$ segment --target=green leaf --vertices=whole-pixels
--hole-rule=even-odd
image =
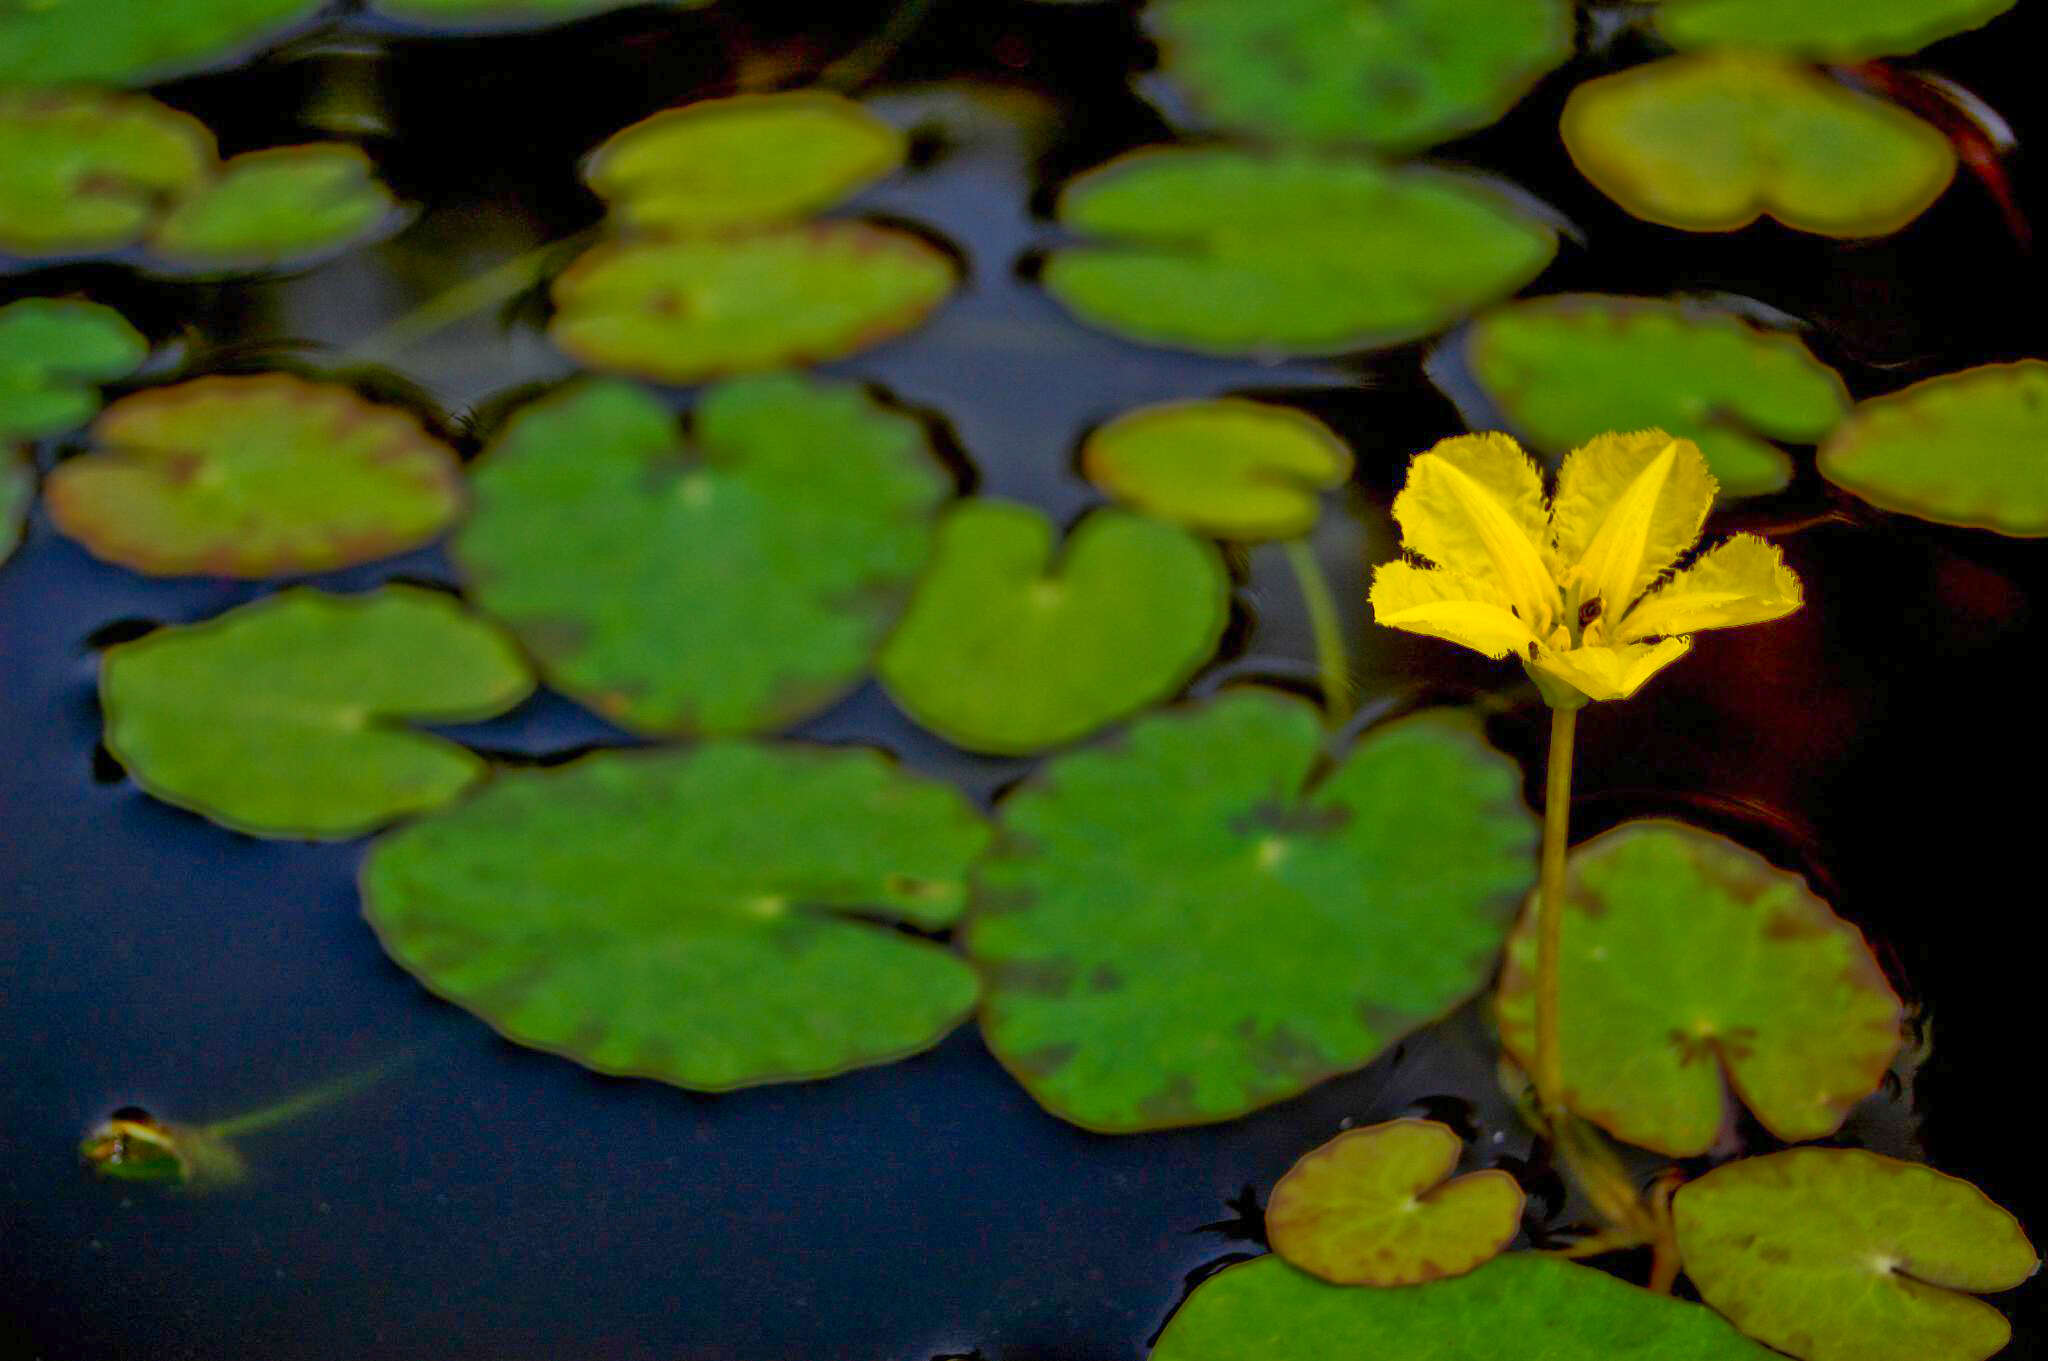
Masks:
[[[107,748],[151,795],[257,836],[345,839],[451,799],[484,773],[484,761],[454,743],[407,729],[402,720],[449,722],[485,718],[507,710],[531,691],[533,680],[509,639],[438,592],[391,585],[365,596],[333,596],[306,588],[291,589],[199,624],[160,629],[105,653],[100,684]]]
[[[182,269],[201,272],[250,272],[302,265],[394,229],[402,219],[396,200],[376,178],[370,159],[353,145],[331,143],[275,148],[241,155],[227,162],[218,177],[175,205],[151,234],[151,251]]]
[[[890,920],[935,930],[959,914],[967,865],[987,842],[987,825],[952,788],[898,771],[878,753],[723,740],[684,752],[600,753],[559,769],[502,776],[469,803],[380,840],[363,870],[365,912],[391,956],[436,993],[467,1008],[513,1041],[564,1055],[601,1072],[649,1077],[702,1091],[820,1077],[903,1057],[933,1045],[970,1012],[978,989],[972,970],[946,948],[888,928]]]
[[[1094,432],[1082,447],[1084,473],[1107,493],[1135,509],[1215,537],[1242,542],[1298,538],[1312,529],[1320,510],[1319,492],[1343,485],[1352,470],[1352,453],[1342,439],[1320,421],[1291,409],[1241,399],[1225,398],[1157,404],[1126,413]]]
[[[1533,279],[1556,253],[1555,233],[1477,182],[1426,168],[1387,168],[1371,161],[1302,151],[1154,147],[1123,156],[1069,183],[1059,199],[1060,222],[1100,243],[1057,251],[1047,262],[1042,281],[1056,298],[1085,321],[1131,339],[1219,353],[1243,351],[1325,354],[1394,344],[1434,332]]]
[[[1467,1273],[1500,1253],[1519,1232],[1525,1196],[1515,1178],[1505,1170],[1487,1169],[1452,1178],[1464,1146],[1455,1131],[1433,1120],[1401,1119],[1345,1132],[1302,1158],[1274,1187],[1264,1218],[1273,1250],[1297,1268],[1335,1284],[1404,1286]]]
[[[1408,1031],[1444,1014],[1486,983],[1515,907],[1533,878],[1537,835],[1513,763],[1487,745],[1464,717],[1431,714],[1375,728],[1326,769],[1323,727],[1311,706],[1255,687],[1134,722],[1115,742],[1054,758],[1001,804],[998,843],[977,868],[967,946],[989,989],[981,1020],[989,1047],[1044,1107],[1098,1132],[1127,1132],[1229,1120],[1369,1062]]]
[[[1658,428],[1699,444],[1726,500],[1775,492],[1788,485],[1792,464],[1771,439],[1813,445],[1839,421],[1850,405],[1845,385],[1835,371],[1817,361],[1797,337],[1764,330],[1731,315],[1654,299],[1567,294],[1508,305],[1475,319],[1462,345],[1472,376],[1521,439],[1557,457],[1607,431]]]
[[[0,447],[0,561],[4,561],[19,544],[29,509],[34,497],[36,484],[35,470],[25,451]]]
[[[1818,467],[1824,477],[1874,505],[1927,520],[2030,538],[2048,536],[2048,363],[2030,358],[2009,364],[1987,365],[1935,377],[1858,404],[1819,450]]]
[[[1955,152],[1941,132],[1895,105],[1852,90],[1804,65],[1753,52],[1718,52],[1656,61],[1580,84],[1566,102],[1560,131],[1580,173],[1631,214],[1652,222],[1693,231],[1734,231],[1767,214],[1791,228],[1834,237],[1875,236],[1899,230],[1931,205],[1947,187],[1955,171]]]
[[[0,4],[0,86],[145,85],[231,60],[242,52],[285,35],[325,7],[325,0],[7,0]]]
[[[1215,547],[1177,528],[1113,509],[1098,510],[1084,519],[1055,557],[1056,530],[1038,510],[1017,503],[977,498],[957,505],[942,522],[933,556],[902,621],[879,657],[879,675],[895,701],[922,724],[965,750],[1024,754],[1069,742],[1178,691],[1212,654],[1228,619],[1229,576]]]
[[[1790,1142],[1833,1134],[1855,1102],[1875,1091],[1900,1043],[1900,1004],[1856,927],[1838,918],[1801,880],[1724,837],[1661,819],[1626,823],[1577,847],[1568,863],[1560,968],[1562,1065],[1567,1106],[1625,1141],[1680,1158],[1705,1153],[1728,1117],[1726,1087],[1774,1134]],[[1525,1069],[1534,1065],[1534,917],[1526,914],[1511,942],[1498,1000],[1503,1045]]]
[[[514,628],[553,685],[627,727],[650,733],[754,731],[780,726],[823,707],[858,682],[905,601],[928,552],[935,512],[952,490],[918,421],[882,407],[856,387],[777,375],[725,383],[702,395],[688,444],[665,405],[628,383],[590,380],[563,389],[515,415],[475,467],[476,508],[454,549],[479,605]]]
[[[943,252],[912,234],[860,222],[826,221],[737,237],[601,243],[584,254],[553,282],[556,313],[548,332],[560,349],[591,367],[674,383],[844,357],[915,328],[950,293],[957,279],[954,264]]]
[[[1663,0],[1656,10],[1657,32],[1679,49],[1734,47],[1775,52],[1825,63],[1852,63],[1878,57],[1910,54],[1944,37],[1979,27],[2013,7],[2017,0],[1860,0],[1852,5],[1837,0]]]
[[[101,407],[95,384],[125,377],[141,366],[149,352],[149,343],[114,309],[78,299],[27,298],[0,307],[0,444],[51,436],[84,425]]]
[[[1505,113],[1539,78],[1571,55],[1575,41],[1570,0],[1260,0],[1155,0],[1147,12],[1148,25],[1160,42],[1163,71],[1217,127],[1279,141],[1359,142],[1394,151],[1412,151],[1485,126]]]
[[[2005,1317],[1970,1294],[2012,1289],[2033,1275],[2040,1262],[2017,1221],[1970,1184],[1923,1166],[1856,1149],[1802,1148],[1725,1164],[1679,1189],[1672,1208],[1684,1265],[1704,1299],[1751,1336],[1805,1361],[1982,1361],[2003,1349],[2012,1334]]]
[[[202,574],[251,578],[320,571],[381,558],[423,544],[438,535],[462,508],[463,494],[456,457],[405,410],[369,403],[347,387],[273,373],[250,376],[212,376],[135,393],[112,404],[92,427],[93,451],[58,464],[46,480],[46,498],[56,526],[100,558],[157,575]]]
[[[213,170],[216,152],[212,134],[196,120],[147,98],[89,90],[41,92],[0,89],[0,255],[57,256],[114,251],[140,240],[155,219],[162,201],[193,189]],[[93,14],[99,7],[73,0],[56,13]],[[0,12],[0,38],[16,18]],[[11,62],[15,51],[1,40],[0,48]]]
[[[908,142],[901,132],[852,101],[821,90],[707,100],[664,111],[613,134],[584,164],[584,180],[610,205],[614,220],[628,229],[678,233],[711,232],[795,222],[836,203],[901,167]]]
[[[371,0],[370,10],[387,17],[424,26],[455,26],[491,28],[534,27],[560,23],[611,10],[659,4],[675,8],[699,8],[711,0]]]
[[[1400,1289],[1358,1289],[1325,1284],[1270,1255],[1224,1270],[1201,1284],[1169,1322],[1150,1361],[1495,1361],[1773,1361],[1774,1354],[1742,1337],[1726,1321],[1701,1306],[1650,1293],[1596,1270],[1531,1252],[1503,1255],[1468,1275]]]

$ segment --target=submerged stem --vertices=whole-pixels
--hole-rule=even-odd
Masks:
[[[1547,772],[1537,920],[1536,1017],[1535,1062],[1532,1077],[1544,1118],[1555,1130],[1570,1118],[1565,1110],[1560,1045],[1560,964],[1565,866],[1569,834],[1569,812],[1576,716],[1576,708],[1553,707]]]
[[[592,234],[588,231],[541,245],[439,292],[350,347],[350,355],[363,359],[385,359],[407,349],[435,333],[488,308],[505,303],[539,282],[546,275],[550,262],[571,245]]]
[[[319,1108],[349,1098],[376,1085],[413,1060],[411,1053],[403,1053],[360,1070],[303,1090],[265,1107],[198,1127],[205,1135],[215,1139],[229,1139],[273,1128]]]
[[[1302,593],[1311,624],[1326,712],[1332,726],[1341,726],[1351,715],[1353,700],[1348,657],[1334,595],[1307,539],[1292,539],[1282,545]]]

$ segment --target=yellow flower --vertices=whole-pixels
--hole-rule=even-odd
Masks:
[[[1391,561],[1376,569],[1369,596],[1378,623],[1459,643],[1493,658],[1516,655],[1554,708],[1629,697],[1651,676],[1690,649],[1692,631],[1767,621],[1790,614],[1802,604],[1800,583],[1776,547],[1753,535],[1737,535],[1697,557],[1688,568],[1664,577],[1694,546],[1717,486],[1695,444],[1655,431],[1601,435],[1566,457],[1559,472],[1554,502],[1546,502],[1540,470],[1511,438],[1497,433],[1447,438],[1414,459],[1393,511],[1408,552],[1428,561]]]

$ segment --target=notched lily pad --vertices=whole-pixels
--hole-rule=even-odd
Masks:
[[[1809,891],[1803,880],[1725,838],[1673,821],[1627,822],[1577,847],[1568,863],[1561,965],[1561,1056],[1567,1106],[1625,1141],[1680,1158],[1705,1153],[1728,1117],[1726,1087],[1777,1137],[1790,1141],[1821,1138],[1837,1130],[1853,1104],[1876,1089],[1900,1043],[1900,1004],[1859,932]],[[1534,1064],[1534,918],[1526,914],[1512,939],[1498,1000],[1503,1045],[1524,1068]]]
[[[452,722],[488,718],[509,708],[530,693],[534,681],[510,639],[439,592],[391,586],[364,596],[334,596],[306,588],[288,590],[196,625],[164,628],[106,651],[100,686],[108,749],[151,795],[256,836],[344,839],[451,799],[484,773],[484,761],[453,742],[409,729],[405,722]]]
[[[1949,141],[1933,127],[1890,103],[1851,90],[1804,65],[1755,52],[1717,52],[1664,59],[1583,83],[1569,97],[1560,122],[1564,142],[1581,173],[1631,214],[1655,223],[1695,231],[1733,231],[1768,215],[1790,227],[1833,237],[1881,236],[1905,226],[1933,203],[1952,180],[1957,159]]]
[[[0,444],[50,436],[82,425],[100,409],[97,384],[129,376],[148,356],[149,344],[119,313],[108,307],[78,299],[27,298],[0,307]]]
[[[1320,492],[1343,485],[1354,464],[1350,449],[1336,433],[1312,417],[1290,409],[1242,399],[1226,398],[1158,404],[1123,414],[1091,434],[1082,450],[1085,475],[1110,495],[1140,511],[1219,538],[1243,542],[1298,538],[1312,529],[1320,510]]]
[[[1985,529],[2017,537],[2048,537],[2048,363],[2028,358],[2011,364],[1988,365],[1935,377],[1858,404],[1820,449],[1817,465],[1825,478],[1879,507],[1946,524]]]
[[[1656,8],[1656,28],[1664,39],[1679,49],[1734,47],[1777,52],[1827,63],[1852,63],[1876,57],[1907,55],[1944,37],[1976,28],[2012,8],[2017,0],[1864,0],[1852,5],[1835,0],[1663,0]]]
[[[218,177],[175,205],[156,227],[149,242],[153,254],[181,269],[197,272],[259,271],[304,264],[395,230],[403,218],[396,200],[377,178],[371,161],[357,146],[329,143],[275,148],[238,155],[223,166]]]
[[[977,867],[967,945],[989,989],[981,1021],[991,1050],[1047,1110],[1086,1128],[1119,1133],[1229,1120],[1368,1062],[1405,1033],[1443,1014],[1485,984],[1517,902],[1534,875],[1536,836],[1513,763],[1486,745],[1470,721],[1433,713],[1372,730],[1327,769],[1320,717],[1307,703],[1255,687],[1135,721],[1114,742],[1056,757],[1001,804],[998,842]]]
[[[2040,1262],[2017,1221],[1970,1184],[1926,1167],[1855,1149],[1801,1148],[1724,1164],[1678,1190],[1672,1209],[1685,1268],[1705,1300],[1750,1335],[1805,1361],[1985,1361],[2008,1343],[2012,1328],[1999,1312],[1971,1295],[2013,1289],[2034,1274]]]
[[[1038,510],[1020,504],[976,497],[955,507],[940,525],[936,548],[907,611],[879,657],[879,675],[894,700],[927,728],[970,751],[1022,754],[1066,743],[1177,692],[1214,651],[1228,618],[1229,577],[1215,547],[1175,527],[1111,508],[1085,517],[1056,553],[1055,528]]]
[[[586,381],[558,391],[515,415],[474,467],[475,511],[456,539],[455,552],[479,605],[514,628],[554,685],[628,728],[651,733],[756,731],[776,727],[823,707],[857,682],[906,601],[929,549],[936,510],[953,490],[917,420],[882,407],[857,387],[777,376],[728,382],[702,395],[687,444],[668,408],[624,381]]]
[[[970,1012],[978,989],[972,970],[943,946],[889,928],[893,920],[932,930],[950,923],[962,907],[966,866],[987,842],[987,825],[952,788],[899,771],[876,753],[720,740],[684,752],[602,753],[561,768],[502,776],[469,803],[380,840],[363,869],[364,910],[390,955],[434,991],[475,1013],[513,1041],[564,1055],[604,1073],[644,1076],[704,1091],[823,1076],[902,1057],[933,1045]]]
[[[1503,115],[1541,76],[1564,61],[1574,49],[1573,12],[1567,0],[1263,0],[1153,0],[1146,22],[1161,44],[1162,68],[1216,126],[1277,140],[1363,143],[1392,151],[1411,151],[1485,126]]]
[[[1790,481],[1792,461],[1771,439],[1813,445],[1833,428],[1850,406],[1845,384],[1794,336],[1767,331],[1734,316],[1650,298],[1566,295],[1510,304],[1478,317],[1458,343],[1473,378],[1505,416],[1507,425],[1525,441],[1559,457],[1605,431],[1656,428],[1695,442],[1706,456],[1724,501],[1779,491]]]
[[[1297,150],[1268,152],[1211,147],[1145,149],[1119,158],[1072,181],[1059,197],[1059,220],[1098,243],[1059,250],[1046,263],[1042,281],[1058,300],[1087,322],[1131,339],[1204,351],[1327,354],[1393,344],[1431,333],[1530,281],[1547,265],[1556,250],[1555,232],[1479,183],[1425,168],[1390,168],[1371,161]]]
[[[613,219],[630,229],[666,233],[712,232],[791,223],[824,209],[900,167],[908,144],[901,132],[851,100],[821,90],[706,100],[657,113],[611,136],[584,163],[584,180],[610,205]]]
[[[213,169],[216,154],[213,136],[199,121],[144,97],[89,90],[45,91],[0,89],[0,253],[32,257],[90,254],[120,249],[141,240],[168,201],[198,186]],[[98,7],[75,0],[61,8],[81,15]],[[0,12],[0,35],[14,19]]]
[[[327,570],[394,554],[432,540],[460,511],[464,496],[456,456],[402,409],[370,403],[346,387],[272,373],[253,376],[214,376],[137,392],[109,406],[92,428],[93,451],[60,463],[47,478],[46,497],[55,524],[97,556],[153,575],[204,574],[251,578]]]
[[[1332,1286],[1294,1269],[1272,1255],[1223,1270],[1199,1286],[1169,1322],[1152,1354],[1152,1361],[1476,1361],[1773,1361],[1775,1354],[1745,1338],[1710,1309],[1644,1290],[1594,1269],[1530,1252],[1501,1256],[1465,1276],[1383,1291]]]
[[[552,284],[556,311],[548,332],[563,352],[594,368],[675,383],[692,383],[709,377],[841,358],[913,329],[948,296],[958,277],[949,256],[914,234],[862,222],[826,221],[733,237],[603,242],[581,256]]]
[[[217,65],[256,45],[281,37],[325,8],[324,0],[7,0],[0,4],[0,86],[141,85]]]
[[[1451,1178],[1464,1147],[1457,1134],[1445,1125],[1429,1120],[1403,1119],[1347,1131],[1304,1157],[1275,1185],[1264,1218],[1273,1250],[1295,1267],[1338,1285],[1403,1286],[1464,1274],[1500,1253],[1519,1231],[1525,1195],[1513,1175],[1491,1168]]]

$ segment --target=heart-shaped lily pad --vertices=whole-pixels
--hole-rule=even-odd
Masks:
[[[455,453],[428,434],[410,412],[369,402],[347,387],[274,373],[251,376],[214,376],[137,392],[112,404],[92,427],[93,452],[61,462],[47,478],[46,497],[56,526],[100,557],[153,575],[204,574],[250,578],[326,570],[393,554],[432,540],[461,509],[463,494]]]
[[[1655,11],[1658,34],[1680,49],[1736,47],[1782,53],[1828,63],[1851,63],[1875,57],[1909,54],[1941,38],[1979,27],[2013,7],[2017,0],[1861,0],[1853,5],[1834,0],[1662,0]]]
[[[448,722],[485,718],[507,710],[531,691],[534,681],[510,639],[439,592],[394,586],[353,598],[294,588],[199,624],[161,629],[106,651],[100,685],[108,748],[150,794],[239,830],[260,836],[342,839],[449,800],[484,773],[484,761],[453,742],[407,729],[403,721]]]
[[[1061,250],[1048,259],[1042,281],[1061,302],[1087,322],[1137,340],[1214,352],[1261,351],[1320,354],[1389,345],[1431,333],[1530,281],[1556,252],[1555,232],[1482,185],[1427,168],[1390,168],[1368,160],[1307,152],[1208,148],[1143,149],[1096,168],[1067,186],[1059,198],[1059,220],[1100,243]]]
[[[1625,1141],[1678,1157],[1705,1153],[1724,1123],[1728,1087],[1772,1133],[1785,1140],[1817,1139],[1836,1131],[1853,1104],[1876,1089],[1900,1043],[1900,1004],[1857,929],[1837,916],[1798,878],[1727,839],[1687,825],[1660,820],[1626,823],[1578,847],[1569,860],[1560,963],[1562,1061],[1566,1105]],[[1533,1065],[1535,942],[1533,918],[1526,916],[1514,935],[1498,997],[1502,1042],[1519,1063]]]
[[[611,136],[584,164],[584,179],[610,205],[613,218],[630,229],[680,233],[721,231],[794,222],[834,204],[902,165],[908,143],[901,132],[852,101],[828,92],[802,91],[709,100],[658,113]]]
[[[1134,721],[1116,742],[1056,757],[1001,804],[998,841],[977,869],[967,944],[989,988],[982,1021],[989,1047],[1043,1106],[1071,1122],[1108,1133],[1229,1120],[1368,1062],[1405,1033],[1443,1014],[1485,984],[1516,905],[1534,876],[1535,824],[1519,797],[1519,772],[1460,716],[1429,714],[1374,729],[1332,765],[1317,712],[1294,698],[1254,688]]]
[[[1464,1146],[1456,1133],[1440,1122],[1402,1119],[1345,1132],[1302,1158],[1274,1187],[1264,1218],[1273,1249],[1295,1267],[1335,1284],[1400,1286],[1464,1274],[1499,1254],[1519,1231],[1525,1195],[1513,1175],[1490,1168],[1451,1179]]]
[[[243,50],[278,37],[325,8],[325,0],[5,0],[0,5],[0,86],[133,85],[152,83],[229,60]]]
[[[2040,1262],[2017,1221],[1970,1184],[1927,1167],[1856,1149],[1801,1148],[1725,1164],[1680,1189],[1672,1206],[1685,1269],[1705,1300],[1751,1336],[1805,1361],[1985,1361],[2008,1343],[2012,1328],[1998,1311],[1970,1295],[2011,1289],[2032,1276]]]
[[[987,842],[987,825],[952,788],[901,772],[876,753],[724,740],[680,752],[598,754],[559,769],[502,776],[469,803],[380,840],[362,872],[365,911],[389,954],[434,991],[476,1013],[511,1040],[565,1055],[602,1072],[644,1076],[703,1091],[819,1077],[902,1057],[933,1045],[971,1011],[978,990],[974,973],[948,949],[888,927],[895,920],[934,930],[959,914],[967,865]]]
[[[1496,1361],[1772,1361],[1776,1355],[1744,1337],[1710,1309],[1637,1288],[1598,1270],[1534,1253],[1511,1253],[1466,1275],[1395,1290],[1360,1289],[1329,1285],[1293,1268],[1274,1255],[1223,1270],[1199,1286],[1171,1319],[1151,1355],[1151,1361]]]
[[[778,726],[821,708],[856,683],[906,600],[928,552],[936,509],[952,490],[918,421],[880,406],[857,387],[778,376],[728,382],[701,397],[688,444],[664,404],[628,383],[581,382],[526,408],[498,435],[475,468],[476,508],[454,547],[477,601],[519,634],[551,683],[629,728],[655,733],[752,731]]]
[[[2048,536],[2048,362],[2030,359],[1942,375],[1858,404],[1821,448],[1817,464],[1824,477],[1877,506],[1941,523],[1987,529],[2017,537]]]
[[[26,298],[0,307],[0,444],[50,436],[83,425],[101,407],[95,384],[128,376],[147,359],[149,343],[114,309],[79,299]]]
[[[372,0],[369,7],[373,12],[398,20],[428,26],[440,25],[498,29],[532,27],[560,23],[615,9],[660,4],[673,8],[698,8],[711,0]]]
[[[1313,527],[1320,510],[1319,492],[1342,485],[1352,472],[1352,454],[1344,441],[1320,421],[1292,409],[1240,399],[1224,398],[1159,404],[1126,413],[1095,431],[1084,444],[1081,461],[1087,476],[1106,492],[1136,509],[1216,537],[1242,542],[1297,538]]]
[[[153,254],[187,271],[217,273],[267,270],[306,263],[393,230],[402,219],[396,200],[376,176],[369,158],[353,145],[330,143],[267,149],[236,157],[226,163],[218,177],[175,205],[151,233],[150,246]]]
[[[1022,754],[1069,742],[1178,691],[1211,655],[1221,637],[1229,609],[1229,576],[1215,547],[1175,527],[1110,508],[1086,516],[1055,555],[1056,531],[1039,511],[1017,503],[977,498],[957,505],[942,523],[932,559],[903,618],[879,657],[878,673],[894,700],[921,723],[966,750]]]
[[[914,328],[950,293],[957,279],[950,257],[916,235],[864,222],[826,221],[733,237],[600,243],[554,280],[555,314],[548,331],[559,348],[591,367],[675,383],[843,357]]]
[[[1845,384],[1794,336],[1765,331],[1735,316],[1655,299],[1570,294],[1511,304],[1476,318],[1463,340],[1463,356],[1472,376],[1522,439],[1558,457],[1606,431],[1657,428],[1699,444],[1726,500],[1780,491],[1790,479],[1791,460],[1771,439],[1813,444],[1833,428],[1850,406]]]
[[[1851,90],[1804,65],[1754,52],[1718,52],[1669,58],[1582,83],[1571,93],[1562,116],[1561,132],[1572,159],[1586,177],[1631,214],[1652,222],[1693,231],[1735,231],[1767,215],[1795,229],[1836,237],[1873,236],[1895,231],[1919,215],[1944,192],[1955,172],[1955,153],[1943,134],[1895,105]]]
[[[213,169],[216,152],[212,134],[195,119],[144,97],[89,91],[0,91],[0,255],[53,256],[117,250],[141,239],[158,215],[164,201],[195,188]],[[60,8],[81,15],[97,7],[76,1]],[[0,34],[11,18],[0,10]]]
[[[1163,70],[1215,126],[1275,140],[1356,142],[1396,151],[1413,150],[1488,125],[1508,110],[1542,75],[1564,61],[1573,51],[1573,13],[1569,0],[1265,0],[1155,0],[1146,12],[1148,25],[1161,42]]]

